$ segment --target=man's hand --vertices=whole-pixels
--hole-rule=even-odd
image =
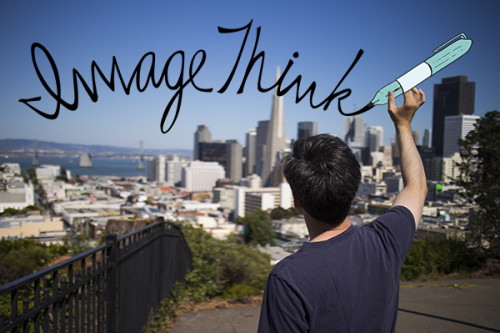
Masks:
[[[404,103],[401,107],[396,107],[395,102],[395,98],[393,92],[389,90],[388,103],[388,109],[390,116],[396,127],[410,125],[414,115],[419,107],[425,103],[425,93],[420,89],[414,88],[404,93]]]

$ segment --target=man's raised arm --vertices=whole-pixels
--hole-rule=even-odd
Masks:
[[[415,113],[420,106],[425,103],[425,95],[423,91],[419,89],[414,88],[404,93],[404,104],[396,108],[395,99],[393,92],[389,92],[389,99],[388,110],[391,118],[395,126],[396,134],[400,149],[401,169],[404,186],[403,190],[396,196],[393,206],[401,205],[409,209],[412,213],[417,227],[421,218],[427,192],[427,186],[425,174],[422,161],[414,142],[411,129],[411,122]]]

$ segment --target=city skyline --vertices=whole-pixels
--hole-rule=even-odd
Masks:
[[[499,22],[493,17],[500,7],[497,1],[469,2],[421,2],[417,8],[410,4],[384,1],[362,5],[315,1],[305,4],[300,2],[246,3],[221,2],[216,5],[203,2],[152,2],[145,4],[121,3],[120,7],[96,2],[63,3],[57,2],[42,4],[33,1],[26,3],[6,3],[1,5],[1,39],[3,47],[0,65],[0,138],[25,139],[138,148],[142,139],[145,148],[193,149],[193,134],[199,124],[207,124],[215,139],[226,140],[236,139],[244,145],[247,132],[269,117],[273,92],[258,92],[260,61],[256,61],[248,76],[242,93],[238,94],[259,30],[260,36],[256,50],[265,52],[261,83],[264,88],[273,85],[277,65],[283,72],[289,61],[293,63],[283,82],[284,88],[301,74],[301,95],[314,80],[317,85],[313,100],[316,105],[333,91],[361,49],[365,52],[336,91],[351,89],[351,95],[342,100],[343,111],[349,112],[362,108],[381,87],[397,78],[430,56],[435,48],[462,32],[474,41],[470,53],[418,86],[426,92],[427,102],[416,115],[413,128],[421,133],[432,128],[432,105],[434,85],[440,83],[442,78],[463,75],[476,82],[475,115],[481,116],[500,107],[500,99],[495,89],[500,72],[495,56],[500,52]],[[176,92],[165,85],[155,89],[152,83],[141,93],[133,83],[129,95],[125,94],[115,73],[116,87],[114,92],[96,75],[97,102],[92,102],[82,85],[78,83],[79,105],[72,113],[62,105],[56,120],[45,119],[18,100],[41,96],[43,100],[30,103],[46,110],[55,110],[56,104],[41,84],[33,67],[30,50],[33,43],[39,43],[49,52],[57,67],[61,83],[60,92],[62,98],[69,103],[73,102],[72,69],[76,69],[88,84],[92,86],[90,66],[93,60],[109,79],[114,56],[125,81],[130,78],[140,59],[150,51],[155,55],[155,72],[158,78],[167,60],[179,50],[184,52],[184,83],[189,78],[189,63],[195,58],[193,66],[201,63],[203,49],[206,53],[206,60],[192,84],[186,85],[177,119],[168,133],[161,134],[160,124],[166,105]],[[333,100],[327,110],[310,108],[309,96],[295,104],[295,87],[283,96],[286,138],[295,139],[299,122],[317,122],[317,133],[329,133],[344,138],[345,118],[337,110],[338,98]],[[394,132],[384,104],[364,114],[366,126],[383,126],[385,146],[394,140]],[[242,45],[244,32],[220,33],[216,27],[240,28],[250,23],[248,38],[232,80],[223,94],[218,92],[227,81]],[[55,90],[53,76],[40,48],[36,50],[36,58],[48,85]],[[177,56],[172,59],[168,73],[172,84],[179,75],[181,58]],[[142,62],[141,81],[145,86],[151,62],[151,56]],[[163,129],[168,127],[175,112],[173,107]],[[407,33],[408,29],[394,29],[404,23],[415,33]],[[213,92],[203,92],[196,88],[213,88]],[[433,12],[425,9],[432,4]]]

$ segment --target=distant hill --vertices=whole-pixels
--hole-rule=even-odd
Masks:
[[[129,148],[112,146],[98,145],[69,144],[43,141],[37,141],[37,152],[44,155],[70,153],[90,153],[96,155],[139,155],[139,148]],[[26,139],[0,139],[0,153],[5,154],[13,153],[20,154],[24,154],[33,153],[34,147],[34,141]],[[193,152],[192,150],[184,149],[143,149],[143,155],[171,155],[192,156]]]

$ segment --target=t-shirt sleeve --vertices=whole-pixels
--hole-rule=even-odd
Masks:
[[[304,309],[303,308],[303,302],[296,292],[283,280],[276,275],[271,273],[268,278],[262,304],[258,331],[259,333],[274,332],[304,332],[308,331],[308,326]]]
[[[401,264],[410,247],[415,234],[415,221],[412,213],[404,206],[395,206],[371,223],[371,227],[375,229],[386,246],[387,245],[391,244],[396,246]]]

